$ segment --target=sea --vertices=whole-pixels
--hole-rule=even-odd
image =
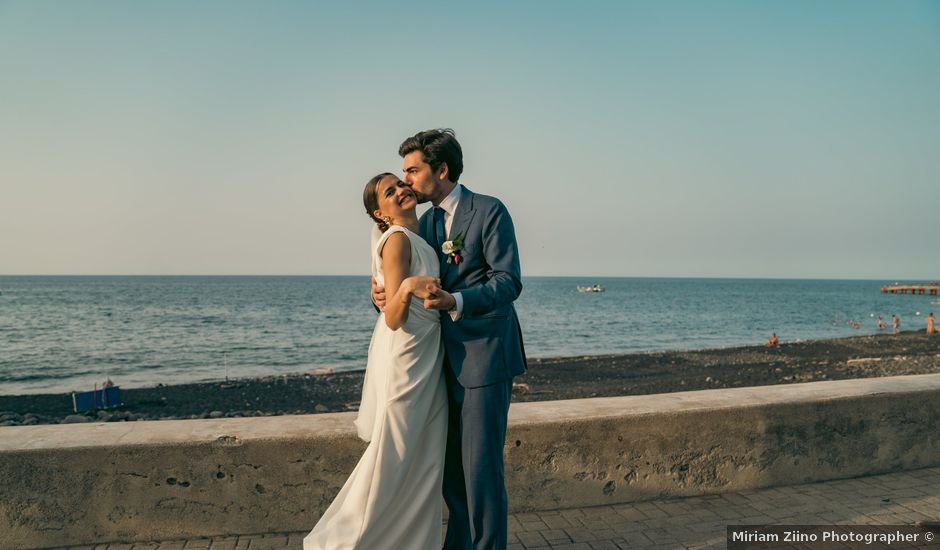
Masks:
[[[370,337],[377,318],[369,299],[370,283],[367,276],[0,276],[0,395],[86,391],[107,381],[126,388],[310,372],[325,368],[341,371],[364,369]],[[879,288],[896,280],[846,280],[527,277],[516,305],[529,358],[541,358],[719,348],[763,344],[774,331],[785,342],[890,332],[892,313],[901,317],[901,330],[924,329],[928,312],[940,313],[937,297],[883,294]],[[603,285],[605,292],[581,293],[577,286]],[[879,315],[888,323],[887,331],[877,328]]]

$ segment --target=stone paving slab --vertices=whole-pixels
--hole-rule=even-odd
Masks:
[[[940,521],[940,467],[868,477],[723,494],[596,507],[513,514],[509,522],[509,550],[621,550],[629,548],[698,549],[725,548],[727,524],[787,524],[791,525],[834,524],[885,525]],[[282,548],[301,550],[304,532],[253,534],[161,542],[115,543],[67,547],[73,550],[256,550]]]

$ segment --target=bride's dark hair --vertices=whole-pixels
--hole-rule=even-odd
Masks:
[[[375,216],[374,212],[379,209],[377,193],[377,187],[379,182],[386,177],[395,177],[394,174],[385,172],[377,175],[368,181],[363,192],[363,201],[367,214],[375,221],[379,228],[383,233],[388,230],[389,226],[385,221]]]

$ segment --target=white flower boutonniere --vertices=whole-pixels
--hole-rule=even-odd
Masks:
[[[462,260],[460,252],[463,250],[463,237],[461,232],[454,239],[444,242],[441,247],[442,251],[447,257],[447,263],[459,264]]]

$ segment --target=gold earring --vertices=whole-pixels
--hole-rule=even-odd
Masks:
[[[387,225],[391,225],[392,219],[390,216],[384,216],[380,219]]]

